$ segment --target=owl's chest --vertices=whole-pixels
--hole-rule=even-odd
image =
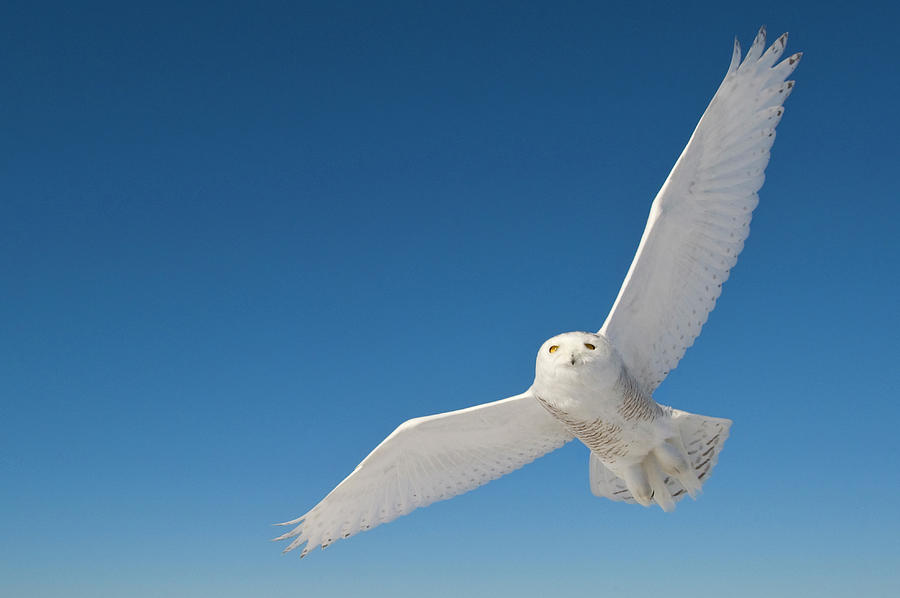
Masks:
[[[623,373],[623,379],[610,388],[600,389],[571,380],[566,383],[535,388],[535,395],[542,406],[606,462],[613,462],[630,454],[633,447],[642,445],[657,435],[656,429],[663,413],[661,407],[650,398],[640,393],[634,385],[628,384],[628,378]]]
[[[604,391],[579,385],[559,385],[551,389],[544,388],[536,391],[536,396],[543,407],[556,418],[571,427],[574,422],[592,421],[598,419],[613,423],[620,423],[621,416],[622,397],[612,389]]]

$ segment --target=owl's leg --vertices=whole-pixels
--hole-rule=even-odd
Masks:
[[[644,506],[651,506],[653,501],[653,492],[646,472],[641,462],[625,467],[621,475],[634,499],[640,504]]]

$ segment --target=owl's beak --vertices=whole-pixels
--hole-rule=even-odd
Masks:
[[[577,357],[576,358],[576,354],[572,353],[571,355],[570,353],[570,361],[571,365],[575,365]]]

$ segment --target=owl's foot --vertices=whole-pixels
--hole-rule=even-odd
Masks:
[[[675,510],[675,501],[668,482],[674,477],[693,498],[700,489],[701,485],[694,470],[691,466],[679,438],[672,438],[655,448],[639,463],[628,466],[621,474],[634,500],[644,506],[650,506],[655,502],[665,511]]]

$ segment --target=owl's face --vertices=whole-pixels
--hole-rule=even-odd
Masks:
[[[555,336],[544,342],[537,354],[535,384],[538,386],[574,383],[595,385],[599,387],[612,386],[617,382],[622,368],[622,360],[603,335],[587,332],[570,332]]]

